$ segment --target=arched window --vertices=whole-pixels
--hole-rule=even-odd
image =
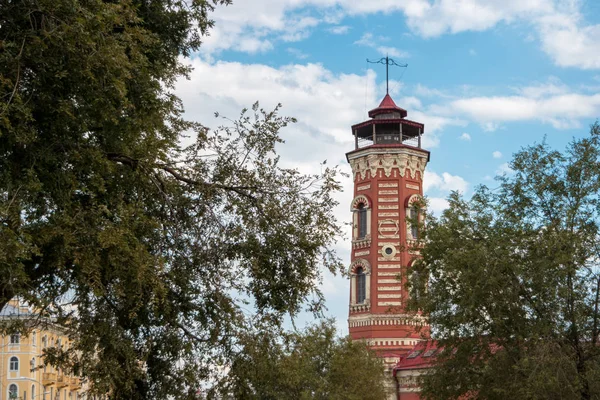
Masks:
[[[17,399],[18,393],[18,386],[15,384],[11,384],[8,391],[9,399]]]
[[[357,303],[364,303],[364,302],[366,298],[366,276],[364,271],[362,267],[358,267],[356,271],[356,289]]]
[[[18,371],[19,369],[19,359],[16,357],[11,357],[10,360],[9,370],[12,371]]]
[[[353,240],[361,240],[369,239],[371,234],[370,224],[371,218],[371,207],[369,199],[364,195],[359,195],[352,200],[351,208],[353,215]]]
[[[410,225],[412,239],[417,240],[419,236],[419,229],[418,224],[417,222],[419,218],[419,214],[417,210],[414,208],[410,208],[410,220],[412,221]]]
[[[35,398],[35,385],[32,385],[31,390],[31,400],[34,400]]]
[[[414,270],[410,272],[410,286],[411,290],[410,291],[411,297],[415,300],[419,300],[420,298],[421,292],[420,288],[421,284],[420,279],[420,275],[418,271]]]
[[[10,344],[19,344],[20,342],[20,335],[18,334],[11,334],[10,339]]]
[[[358,207],[357,215],[358,219],[358,239],[362,239],[366,237],[367,233],[367,210],[364,204],[362,202]]]
[[[35,346],[37,345],[37,333],[38,332],[34,331],[32,333],[32,345]]]
[[[369,309],[371,303],[370,294],[370,285],[371,267],[369,263],[366,259],[358,258],[352,262],[349,268],[349,273],[351,282],[350,287],[350,311],[365,311]]]
[[[30,367],[31,372],[34,372],[36,370],[36,366],[35,357],[30,360],[30,365],[31,369]]]
[[[45,348],[47,347],[47,337],[45,334],[42,339],[42,347]]]
[[[424,205],[420,204],[422,201],[422,196],[415,194],[408,196],[405,202],[406,219],[407,235],[407,239],[412,240],[419,240],[420,228],[421,223],[422,225],[425,208],[424,210]]]

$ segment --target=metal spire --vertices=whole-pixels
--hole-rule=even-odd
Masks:
[[[397,63],[392,59],[387,56],[386,56],[377,61],[372,61],[368,59],[367,60],[368,63],[376,63],[385,64],[386,66],[386,94],[389,94],[389,65],[392,65],[400,67],[406,67],[409,65],[407,64],[399,64]]]

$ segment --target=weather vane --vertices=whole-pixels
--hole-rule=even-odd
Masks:
[[[377,61],[372,61],[368,59],[367,60],[368,63],[376,63],[385,64],[386,66],[386,94],[389,94],[389,65],[392,65],[400,67],[406,67],[409,65],[407,64],[399,64],[397,63],[392,59],[387,56],[386,56]]]

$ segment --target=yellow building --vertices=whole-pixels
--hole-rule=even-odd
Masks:
[[[40,321],[40,317],[14,299],[0,311],[0,323],[18,319],[24,321],[25,326],[33,327],[27,335],[15,334],[0,337],[0,373],[1,381],[0,400],[8,399],[31,400],[79,400],[85,398],[84,389],[80,378],[67,375],[43,363],[43,350],[50,346],[60,346],[64,348],[70,346],[70,341],[61,328],[49,321]]]

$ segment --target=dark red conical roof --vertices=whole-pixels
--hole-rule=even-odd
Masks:
[[[405,118],[407,115],[407,111],[397,106],[389,94],[386,94],[379,106],[377,108],[370,110],[368,114],[370,118],[374,118],[377,115],[387,113],[396,112],[400,112],[401,118]]]

